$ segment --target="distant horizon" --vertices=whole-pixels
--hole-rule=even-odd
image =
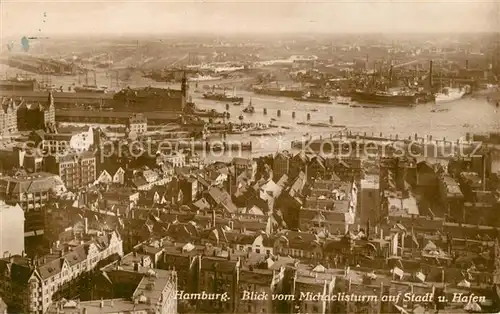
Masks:
[[[500,30],[500,3],[477,0],[450,2],[439,0],[418,0],[410,2],[403,2],[396,0],[389,2],[363,2],[356,0],[309,2],[295,0],[288,2],[262,2],[258,0],[248,0],[225,2],[211,0],[200,2],[180,0],[165,0],[161,2],[117,1],[83,2],[76,0],[35,2],[18,0],[1,2],[1,38],[23,37],[98,36],[158,36],[214,34],[221,36],[242,35],[248,34],[263,35],[272,34],[281,35],[302,33],[309,34],[361,34],[365,33],[388,34],[396,33],[413,34],[488,33]]]
[[[71,40],[80,39],[85,39],[106,38],[113,39],[121,38],[135,40],[142,38],[158,39],[183,37],[187,38],[198,37],[203,37],[209,39],[220,37],[225,37],[229,38],[238,37],[248,37],[263,36],[269,38],[282,36],[291,37],[295,36],[299,37],[314,36],[350,36],[354,35],[361,36],[368,36],[373,35],[393,37],[408,35],[413,36],[427,36],[431,37],[442,36],[482,35],[484,36],[495,35],[500,35],[500,31],[478,31],[456,32],[375,32],[377,31],[369,32],[310,32],[306,33],[300,32],[279,32],[273,33],[267,32],[263,33],[255,32],[225,33],[199,32],[194,32],[174,33],[136,33],[124,34],[106,33],[98,34],[94,33],[90,34],[83,34],[79,33],[73,34],[60,34],[28,35],[11,35],[7,37],[0,37],[4,40],[21,40],[22,37],[32,37],[54,39],[67,39]]]

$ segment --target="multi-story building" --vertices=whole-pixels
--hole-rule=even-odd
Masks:
[[[380,190],[379,175],[369,175],[360,181],[360,200],[358,204],[358,213],[362,223],[366,223],[369,221],[374,224],[380,217]]]
[[[3,98],[0,107],[0,135],[12,134],[18,131],[17,118],[16,110],[17,106],[13,99]]]
[[[215,313],[230,312],[234,312],[238,306],[238,281],[241,263],[239,259],[235,260],[230,260],[222,258],[212,257],[199,257],[199,264],[198,291],[206,291],[206,293],[221,294],[226,296],[226,299],[220,298],[217,300],[201,300],[200,309]]]
[[[93,301],[89,302],[82,302],[79,304],[80,312],[83,307],[92,310],[96,306],[102,311],[106,313],[145,313],[144,311],[164,314],[177,313],[177,291],[183,289],[178,287],[177,270],[167,270],[155,268],[154,258],[150,257],[160,252],[161,254],[161,249],[157,249],[153,250],[149,249],[145,255],[141,252],[134,251],[122,257],[121,259],[112,261],[100,269],[102,271],[94,274],[91,281],[92,283],[89,289],[90,298],[94,300],[98,299],[103,300],[102,303]],[[53,313],[56,313],[58,308],[64,304],[59,304],[59,307],[53,306]],[[69,310],[66,311],[58,313],[74,313]]]
[[[235,172],[235,176],[236,178],[240,176],[243,172],[248,172],[248,176],[251,181],[254,179],[257,171],[257,164],[255,160],[237,157],[234,157],[232,161],[232,165],[234,166]]]
[[[464,196],[461,191],[460,187],[457,181],[448,175],[444,175],[439,178],[439,190],[442,204],[445,208],[448,219],[453,221],[465,223],[464,218],[464,214],[463,210],[464,206]]]
[[[186,164],[186,156],[184,153],[176,151],[172,151],[172,152],[161,154],[161,157],[162,161],[170,164],[174,167],[184,167]]]
[[[19,173],[13,176],[0,177],[0,198],[9,204],[19,204],[25,213],[25,237],[32,236],[38,234],[43,234],[45,222],[44,215],[44,208],[50,201],[53,196],[67,191],[64,183],[58,175],[44,172],[32,173],[34,174]]]
[[[290,170],[291,156],[288,152],[284,151],[286,152],[278,152],[273,158],[272,168],[273,174],[273,179],[277,181],[278,180],[285,174],[289,174]]]
[[[92,184],[96,181],[96,158],[93,152],[85,151],[87,152],[77,153],[75,152],[67,154],[61,154],[49,156],[46,158],[45,165],[45,171],[59,175],[68,189],[76,189]]]
[[[33,132],[30,138],[33,144],[42,149],[51,152],[63,152],[69,150],[80,151],[88,151],[94,144],[94,135],[93,130],[90,126],[88,129],[76,129],[72,128],[64,129],[52,129],[47,132]]]
[[[49,126],[55,125],[55,112],[54,97],[51,91],[48,96],[47,104],[45,106],[41,104],[37,103],[29,104],[23,101],[17,108],[17,122],[19,130],[42,130]]]
[[[52,93],[49,93],[47,104],[46,106],[37,103],[35,104],[29,104],[22,100],[16,101],[11,98],[2,98],[0,108],[0,134],[10,134],[18,131],[19,130],[33,130],[44,129],[46,126],[55,124],[55,114],[54,99]]]
[[[59,243],[55,244],[50,254],[37,259],[31,259],[21,256],[16,256],[0,260],[0,283],[1,294],[5,297],[5,302],[17,313],[46,313],[53,300],[80,287],[86,287],[78,283],[84,275],[95,269],[99,262],[113,255],[123,256],[122,240],[117,232],[112,232],[108,234],[102,234],[86,240],[74,241],[64,245]],[[82,234],[82,238],[87,236]]]
[[[0,201],[0,252],[6,257],[5,255],[21,255],[24,250],[24,213],[22,209],[18,204],[14,205],[10,205],[1,200]]]
[[[141,113],[134,113],[129,119],[126,126],[132,134],[133,133],[134,133],[138,135],[147,132],[147,118]]]
[[[315,180],[312,184],[311,195],[305,198],[303,206],[299,213],[299,229],[304,230],[308,230],[311,228],[320,228],[320,230],[327,230],[332,233],[338,230],[347,229],[350,225],[354,224],[356,213],[358,192],[355,184],[330,180]]]
[[[335,289],[336,278],[334,274],[328,273],[325,267],[320,264],[313,268],[309,267],[305,268],[298,267],[296,274],[293,280],[293,291],[294,297],[293,313],[319,313],[323,314],[330,313],[334,313],[331,308],[333,302],[328,301],[328,297],[334,295]],[[312,298],[313,295],[319,295],[324,296],[324,300],[320,298]]]

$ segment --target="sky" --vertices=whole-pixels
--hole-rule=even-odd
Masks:
[[[242,33],[355,33],[378,32],[382,33],[429,32],[475,32],[496,31],[500,30],[500,1],[496,0],[483,1],[471,0],[439,1],[441,0],[385,1],[324,0],[320,1],[268,1],[246,0],[217,1],[213,0],[199,1],[166,0],[162,1],[87,1],[59,0],[45,1],[0,0],[1,11],[0,32],[2,38],[13,36],[96,35],[106,34],[121,35],[137,34],[192,33],[217,33],[221,34]]]

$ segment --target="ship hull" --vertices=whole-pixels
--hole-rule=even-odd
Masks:
[[[369,93],[364,93],[356,92],[351,95],[351,100],[359,103],[363,103],[376,104],[384,106],[410,107],[416,105],[419,101],[419,97],[414,95],[398,95],[394,96],[390,95],[380,95]]]
[[[297,98],[302,97],[303,93],[304,92],[292,90],[282,90],[262,89],[253,89],[254,93],[259,94],[265,95],[278,97],[282,97]]]
[[[217,96],[207,95],[203,95],[203,98],[209,100],[217,101],[232,102],[243,102],[245,98],[241,97],[231,97]]]
[[[298,98],[294,98],[295,101],[305,102],[316,103],[330,104],[333,103],[329,100],[323,99],[310,99]]]

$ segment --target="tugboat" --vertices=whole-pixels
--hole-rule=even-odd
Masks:
[[[254,113],[255,111],[255,109],[252,104],[251,100],[250,99],[249,105],[245,108],[243,110],[244,113]]]

